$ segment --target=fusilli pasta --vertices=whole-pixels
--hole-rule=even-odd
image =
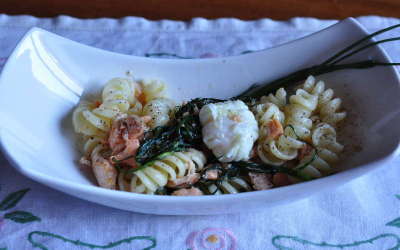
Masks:
[[[179,178],[186,176],[202,169],[206,162],[206,157],[202,152],[195,149],[189,149],[188,151],[182,152],[175,152],[171,154],[153,162],[150,166],[141,170],[135,171],[132,177],[129,188],[131,192],[153,194],[158,188],[166,186],[169,181],[173,181]],[[126,190],[124,186],[121,186],[122,190]],[[124,185],[122,181],[120,184]]]
[[[233,177],[226,180],[221,181],[219,188],[217,185],[213,184],[209,185],[208,188],[208,192],[215,195],[228,194],[233,194],[242,192],[251,191],[251,187],[250,186],[243,178],[239,177]]]
[[[111,126],[112,121],[119,115],[126,114],[132,105],[135,107],[140,106],[139,102],[135,97],[136,86],[134,82],[128,79],[120,78],[115,78],[106,83],[102,93],[102,102],[97,108],[95,104],[93,104],[86,102],[81,102],[79,106],[75,110],[73,116],[73,121],[76,132],[89,136],[98,136],[108,132]]]
[[[300,161],[299,166],[305,166],[300,170],[312,177],[316,178],[320,177],[325,174],[332,172],[332,164],[337,163],[339,159],[338,154],[343,150],[344,146],[336,141],[336,132],[335,128],[330,125],[326,123],[320,123],[313,129],[312,136],[312,144],[315,148],[316,151],[316,155],[310,154]],[[303,165],[308,162],[310,162],[309,164]]]
[[[171,116],[171,112],[173,111],[174,105],[173,101],[169,99],[165,98],[157,98],[152,100],[145,105],[143,109],[143,115],[147,115],[151,117],[151,121],[149,123],[150,128],[154,128],[158,126],[166,125],[169,121]]]
[[[286,89],[280,88],[276,91],[275,95],[271,93],[267,96],[265,96],[261,97],[260,102],[263,103],[272,103],[279,107],[281,109],[283,109],[287,103],[286,96],[287,98],[287,94],[285,90]]]
[[[164,83],[160,81],[156,80],[152,80],[150,81],[146,81],[142,82],[142,88],[143,94],[145,98],[144,102],[147,103],[153,100],[153,99],[166,97],[166,87]]]
[[[340,98],[333,98],[335,92],[331,89],[325,89],[325,84],[322,80],[317,82],[313,76],[309,76],[305,82],[303,88],[310,93],[314,95],[318,96],[318,106],[317,111],[321,118],[322,122],[325,122],[334,125],[338,122],[342,120],[346,117],[346,112],[338,112],[340,109],[342,101]]]

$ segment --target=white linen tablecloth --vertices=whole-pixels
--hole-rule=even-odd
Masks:
[[[208,249],[400,249],[400,157],[382,168],[336,189],[323,192],[309,198],[286,205],[262,208],[257,212],[212,216],[159,216],[138,214],[105,207],[71,197],[30,180],[15,171],[0,153],[0,203],[0,237],[0,249],[18,250],[27,249]],[[246,51],[260,50],[304,36],[333,24],[337,20],[322,20],[311,18],[294,18],[285,22],[266,19],[246,22],[235,19],[207,20],[198,17],[189,22],[163,21],[149,21],[142,18],[130,17],[119,19],[100,19],[82,20],[65,16],[50,19],[27,16],[14,16],[0,15],[0,69],[22,35],[32,26],[37,26],[82,43],[104,49],[131,55],[197,57],[237,55]],[[357,18],[368,30],[373,31],[399,23],[399,19],[370,16]],[[400,62],[400,46],[393,44],[384,46],[395,61]],[[391,32],[385,36],[400,35],[400,30]]]

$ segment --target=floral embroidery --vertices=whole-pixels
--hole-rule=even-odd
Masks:
[[[229,230],[224,228],[206,228],[202,230],[190,233],[186,240],[186,245],[190,250],[207,249],[214,249],[221,250],[225,249],[229,250],[233,250],[237,249],[237,240],[233,233]]]
[[[11,212],[6,213],[0,222],[0,227],[4,224],[3,220],[6,219],[11,220],[18,223],[27,223],[35,221],[39,221],[42,220],[38,217],[29,212],[16,210]],[[0,211],[5,211],[15,207],[22,199],[30,189],[21,189],[21,190],[11,193],[4,198],[0,203]]]
[[[0,216],[0,232],[4,225],[4,221],[5,219],[15,221],[13,222],[22,223],[27,223],[35,221],[39,221],[42,220],[38,217],[29,212],[15,210],[17,211],[8,212],[4,214],[4,218]],[[15,207],[23,198],[30,189],[26,189],[22,189],[18,191],[11,193],[4,198],[0,203],[0,211],[6,211],[11,209]],[[0,250],[7,250],[7,248],[0,248]]]
[[[286,250],[297,249],[292,246],[297,243],[302,245],[302,248],[309,246],[325,247],[338,248],[343,249],[341,248],[346,248],[357,247],[362,245],[373,244],[379,240],[389,238],[396,241],[392,244],[396,244],[388,249],[391,250],[400,250],[400,237],[394,234],[388,234],[381,234],[372,238],[366,240],[351,242],[353,243],[339,244],[335,244],[323,242],[317,243],[319,242],[314,242],[299,238],[294,236],[280,235],[274,236],[272,239],[272,245],[280,250]],[[400,217],[391,221],[386,224],[388,226],[392,226],[400,228]],[[395,195],[396,198],[400,200],[400,195]],[[286,240],[286,244],[282,243],[282,241]],[[382,244],[382,242],[379,243]]]
[[[110,249],[119,246],[123,244],[129,244],[138,241],[142,240],[147,241],[152,244],[142,249],[144,250],[148,250],[152,249],[156,247],[156,239],[152,237],[148,236],[136,236],[130,237],[117,241],[109,243],[105,245],[99,245],[88,243],[78,240],[72,240],[60,235],[55,234],[48,232],[34,231],[28,234],[28,240],[32,245],[32,247],[41,249],[42,250],[50,250],[42,243],[37,242],[35,235],[40,236],[46,238],[56,239],[61,240],[62,242],[71,244],[77,246],[93,249],[97,248],[100,249]],[[46,239],[47,243],[48,239]]]
[[[391,221],[386,224],[388,226],[392,226],[400,228],[400,217],[397,218]],[[400,195],[396,195],[396,198],[400,200]]]
[[[360,241],[356,241],[351,243],[343,244],[335,244],[323,242],[317,243],[319,242],[314,242],[292,236],[279,235],[272,237],[272,243],[277,249],[282,250],[299,249],[294,247],[293,248],[293,243],[300,243],[302,246],[302,248],[307,248],[307,246],[328,247],[335,248],[339,248],[341,249],[346,248],[357,247],[362,245],[373,244],[378,240],[385,238],[395,239],[395,245],[388,249],[393,250],[400,248],[400,239],[397,235],[393,234],[382,234],[367,240]],[[289,242],[286,244],[280,242],[285,239]]]

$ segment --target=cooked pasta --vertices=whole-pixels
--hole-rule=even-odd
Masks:
[[[83,151],[85,156],[90,156],[95,147],[101,144],[103,144],[104,140],[104,139],[97,137],[88,137],[84,143],[83,147]]]
[[[100,105],[96,105],[88,102],[81,102],[79,106],[75,110],[73,116],[74,125],[76,133],[81,133],[88,136],[98,136],[103,133],[103,134],[108,132],[111,126],[112,121],[119,115],[126,114],[132,105],[137,105],[138,101],[135,97],[136,86],[134,82],[127,79],[119,78],[115,78],[106,83],[102,93],[102,100]]]
[[[337,112],[340,110],[342,101],[340,98],[333,98],[335,92],[331,89],[325,89],[325,84],[322,80],[317,82],[313,76],[309,76],[305,82],[303,88],[310,93],[318,96],[318,108],[317,110],[320,115],[321,121],[334,125],[338,122],[342,120],[346,117],[346,112]]]
[[[194,149],[189,149],[188,151],[182,152],[175,152],[154,162],[148,167],[134,172],[131,182],[130,191],[137,193],[143,193],[152,194],[158,189],[167,185],[168,181],[173,181],[196,172],[202,169],[206,162],[206,157],[202,152]]]
[[[107,82],[99,99],[93,102],[81,101],[74,111],[72,119],[75,131],[81,135],[83,143],[83,156],[79,162],[84,166],[90,166],[100,187],[141,194],[185,196],[209,194],[213,195],[232,194],[257,190],[263,190],[317,178],[333,173],[344,148],[337,140],[337,123],[346,117],[346,112],[341,110],[341,99],[334,96],[333,89],[325,89],[325,83],[310,76],[302,85],[289,92],[283,88],[260,98],[251,98],[222,100],[209,98],[197,98],[176,106],[174,102],[166,96],[166,85],[159,81],[144,81],[138,82],[123,78],[114,78]]]
[[[318,178],[333,171],[332,164],[338,163],[339,159],[338,154],[343,150],[344,146],[336,141],[336,132],[335,128],[330,125],[326,123],[320,123],[313,129],[312,136],[312,144],[316,150],[315,155],[311,153],[301,160],[299,165],[301,169],[299,170],[315,178]]]
[[[225,194],[233,194],[242,192],[251,191],[251,188],[249,184],[242,178],[237,177],[233,177],[226,180],[221,181],[221,182],[218,186],[214,184],[212,184],[207,187],[210,194],[218,195]]]
[[[289,100],[289,104],[290,105],[286,106],[285,113],[287,118],[286,123],[287,125],[291,125],[294,129],[295,134],[302,140],[309,140],[311,134],[310,130],[312,127],[312,121],[310,117],[312,113],[316,108],[318,103],[318,97],[309,93],[302,89],[298,89],[295,95],[290,96]]]
[[[273,165],[277,166],[282,165],[286,161],[294,159],[297,157],[297,152],[304,144],[304,142],[300,141],[297,137],[294,131],[293,127],[289,126],[284,129],[283,134],[279,136],[277,140],[261,140],[258,145],[257,149],[258,155],[263,162]]]
[[[283,109],[287,103],[287,99],[286,101],[287,95],[285,89],[281,88],[280,88],[276,91],[275,95],[271,93],[267,96],[265,96],[261,97],[260,102],[263,103],[272,103],[279,107],[281,109]]]
[[[166,87],[164,83],[160,81],[154,80],[150,81],[146,81],[142,82],[143,93],[145,97],[145,102],[147,103],[153,100],[153,99],[166,97]]]
[[[281,165],[286,161],[294,159],[297,157],[297,150],[305,144],[298,139],[307,139],[311,134],[310,130],[312,126],[312,122],[309,118],[311,114],[315,109],[317,105],[317,97],[310,94],[302,89],[298,89],[295,95],[290,96],[289,100],[289,104],[286,108],[286,128],[275,136],[265,138],[261,137],[257,149],[258,154],[262,161],[268,164],[275,165]],[[261,128],[262,131],[268,130],[270,135],[273,127],[282,127],[283,119],[279,119],[281,117],[279,110],[276,110],[277,106],[271,103],[264,104],[270,106],[271,113],[274,113],[277,121],[274,122],[273,118],[270,114],[270,121],[268,121],[268,128]],[[280,92],[280,96],[285,96],[282,89]],[[271,126],[277,124],[280,126]],[[273,110],[272,107],[276,107]],[[265,132],[260,132],[261,134]]]
[[[278,120],[281,124],[283,124],[285,120],[285,116],[284,114],[277,105],[269,102],[264,102],[266,103],[259,104],[253,107],[253,112],[260,127],[265,126],[272,120],[274,119]]]
[[[143,109],[143,115],[147,115],[151,117],[151,121],[149,123],[150,128],[154,128],[158,126],[166,125],[170,120],[171,114],[175,105],[174,104],[171,99],[163,98],[157,98],[152,100],[145,105]]]
[[[82,134],[86,136],[92,136],[101,135],[105,132],[101,130],[95,126],[87,120],[84,114],[94,109],[95,105],[85,101],[84,101],[79,104],[79,106],[74,110],[73,115],[73,127],[74,125],[75,132]]]

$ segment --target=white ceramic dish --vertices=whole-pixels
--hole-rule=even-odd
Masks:
[[[0,79],[0,137],[2,150],[15,168],[28,177],[53,188],[80,198],[112,207],[143,213],[182,215],[230,213],[291,202],[308,196],[320,190],[332,189],[381,165],[395,155],[400,136],[400,96],[399,77],[393,67],[378,67],[366,70],[349,70],[328,74],[323,77],[345,101],[345,106],[350,113],[344,134],[352,133],[353,137],[345,142],[348,154],[340,167],[346,171],[317,180],[270,190],[244,193],[233,195],[189,197],[151,196],[98,188],[80,171],[76,163],[79,154],[75,146],[70,114],[82,95],[101,89],[105,82],[112,77],[122,76],[130,69],[139,78],[162,79],[167,83],[172,97],[179,100],[197,97],[212,97],[225,98],[238,94],[253,83],[269,81],[304,67],[319,63],[341,48],[366,35],[365,31],[354,19],[347,19],[313,35],[264,51],[226,58],[185,60],[177,59],[153,59],[123,55],[92,48],[66,39],[38,28],[31,29],[20,42],[6,64]],[[386,62],[390,60],[381,48],[376,47],[354,58],[359,60],[372,57]]]

